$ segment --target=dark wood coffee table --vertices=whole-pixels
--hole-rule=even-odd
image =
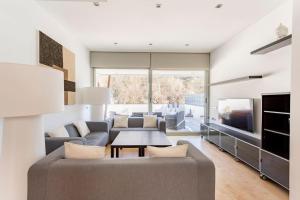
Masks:
[[[164,132],[156,131],[121,131],[111,145],[111,156],[113,159],[114,155],[118,158],[119,156],[119,149],[122,148],[138,148],[139,150],[139,156],[142,157],[145,155],[145,148],[148,146],[163,147],[167,147],[172,145],[168,139],[167,138],[165,133]]]

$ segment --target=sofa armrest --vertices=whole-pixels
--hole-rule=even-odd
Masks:
[[[75,141],[77,142],[75,143],[84,144],[86,143],[86,139],[81,137],[45,137],[46,153],[47,155],[58,148],[64,145],[64,142],[68,142]]]
[[[166,121],[162,118],[158,118],[158,127],[160,131],[166,133]]]
[[[105,132],[109,133],[109,123],[106,121],[98,121],[96,122],[86,122],[86,123],[88,127],[91,132]]]
[[[187,155],[188,157],[192,157],[197,163],[198,167],[198,184],[199,194],[201,194],[203,199],[214,200],[215,198],[215,166],[213,162],[204,154],[192,144],[187,141],[181,140],[177,142],[177,145],[187,144],[189,145]]]

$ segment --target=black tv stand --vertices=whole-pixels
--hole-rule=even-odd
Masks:
[[[229,153],[234,156],[236,160],[242,161],[257,170],[260,170],[260,154],[261,140],[257,138],[250,136],[238,131],[233,130],[217,124],[213,123],[202,123],[201,126],[202,137],[203,137],[210,142],[216,145],[221,149]]]
[[[211,143],[215,144],[221,149],[233,155],[235,159],[240,160],[252,167],[260,172],[261,178],[265,179],[268,178],[272,180],[287,189],[289,189],[289,142],[290,126],[289,122],[290,116],[290,93],[282,93],[280,94],[266,94],[262,95],[262,139],[255,138],[241,132],[233,130],[217,124],[211,123],[205,123],[201,124],[201,131],[202,136]]]

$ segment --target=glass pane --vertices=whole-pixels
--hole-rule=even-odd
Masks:
[[[120,69],[96,69],[95,76],[95,87],[109,87],[112,89],[113,97],[113,103],[108,106],[108,111],[109,115],[116,114],[125,114],[130,115],[134,112],[148,112],[148,70],[144,70]]]
[[[167,124],[168,130],[200,131],[200,122],[204,122],[205,108],[205,71],[188,71],[154,70],[152,73],[152,107],[154,112],[162,112],[165,116]]]

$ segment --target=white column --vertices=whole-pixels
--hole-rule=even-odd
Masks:
[[[43,125],[43,121],[41,116],[31,116],[29,117],[21,117],[5,118],[3,121],[3,131],[2,146],[2,154],[0,158],[0,188],[0,199],[7,200],[27,200],[27,173],[29,168],[33,164],[38,160],[45,156],[45,142]]]
[[[91,105],[91,121],[100,121],[104,120],[104,105]]]
[[[300,200],[300,77],[299,79],[300,73],[300,56],[299,58],[300,50],[300,1],[298,0],[294,0],[293,5],[293,28],[292,51],[292,74],[291,97],[291,124],[290,147],[290,200]]]

